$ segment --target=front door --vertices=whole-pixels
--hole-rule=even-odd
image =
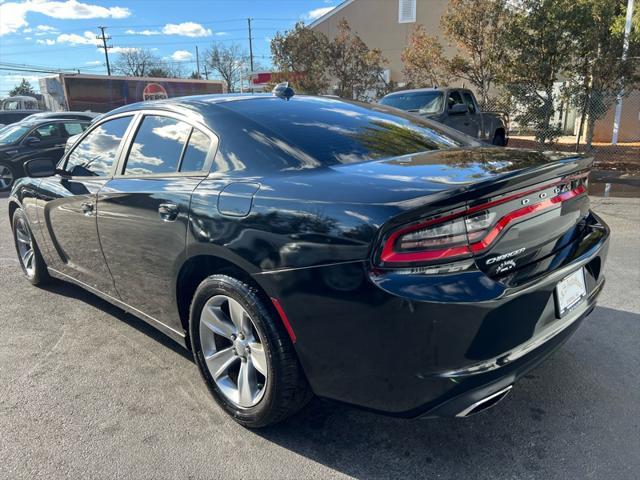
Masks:
[[[450,90],[448,96],[446,109],[448,108],[449,112],[445,119],[444,123],[449,126],[466,134],[477,137],[477,130],[475,126],[472,122],[470,113],[451,113],[451,110],[454,105],[466,105],[459,91],[455,90]]]
[[[164,114],[147,114],[140,118],[128,153],[116,176],[105,185],[98,195],[98,228],[103,251],[122,301],[174,330],[182,332],[176,300],[176,278],[186,253],[186,238],[191,195],[208,171],[211,147],[214,137],[175,117]]]
[[[42,249],[48,265],[52,268],[106,294],[117,298],[118,296],[103,256],[98,237],[96,215],[96,206],[97,194],[112,177],[123,139],[131,122],[132,116],[124,116],[101,123],[91,130],[71,151],[61,164],[62,174],[43,179],[38,192],[38,213],[45,244]]]

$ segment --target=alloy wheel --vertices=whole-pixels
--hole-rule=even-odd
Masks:
[[[238,301],[226,295],[215,295],[208,300],[201,312],[199,329],[201,349],[209,372],[217,386],[227,399],[237,406],[243,408],[249,408],[258,404],[264,395],[268,378],[268,369],[263,342],[250,316]]]
[[[16,241],[21,263],[25,270],[29,278],[33,277],[35,273],[35,254],[33,242],[30,231],[23,218],[19,218],[16,223]]]
[[[13,173],[10,168],[4,165],[0,165],[0,191],[10,188],[14,181],[14,177]]]

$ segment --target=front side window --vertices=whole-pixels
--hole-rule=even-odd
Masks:
[[[172,118],[154,115],[149,115],[144,117],[132,144],[128,155],[124,175],[172,174],[178,171],[183,150],[191,131],[191,126],[183,122]]]
[[[462,104],[464,103],[462,99],[462,97],[458,91],[452,91],[449,93],[448,102],[448,108],[451,109],[454,105],[458,104]]]
[[[31,136],[39,138],[42,141],[50,141],[59,140],[62,136],[59,124],[53,123],[49,124],[43,125],[35,129],[30,135]]]
[[[476,109],[475,104],[472,97],[470,93],[465,92],[463,95],[464,96],[464,100],[471,114],[475,114],[476,113]]]
[[[132,117],[128,116],[107,121],[94,128],[74,149],[69,156],[65,169],[71,176],[106,176],[110,175],[119,147],[128,127]]]

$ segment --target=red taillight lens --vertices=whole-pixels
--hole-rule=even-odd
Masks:
[[[439,260],[450,257],[457,257],[471,254],[469,247],[465,227],[465,220],[461,217],[450,221],[432,221],[406,228],[393,233],[385,243],[381,257],[382,262],[401,263]]]
[[[547,209],[553,208],[563,202],[586,192],[586,173],[577,176],[565,178],[560,182],[513,195],[441,217],[402,228],[389,235],[383,245],[380,260],[386,265],[393,265],[438,262],[465,258],[488,249],[509,224]],[[538,202],[529,204],[529,200],[520,202],[523,207],[510,211],[502,211],[500,218],[493,208],[532,194],[538,195]],[[555,196],[548,198],[546,192],[540,194],[541,190],[554,188]]]

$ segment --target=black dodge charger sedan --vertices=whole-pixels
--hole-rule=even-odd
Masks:
[[[129,105],[109,113],[91,125],[53,170],[40,160],[27,163],[29,177],[16,182],[8,203],[17,251],[26,277],[36,286],[54,277],[75,283],[140,317],[190,350],[215,401],[241,424],[255,428],[277,422],[299,410],[313,394],[402,417],[469,416],[498,402],[522,375],[560,346],[592,310],[604,283],[603,270],[610,229],[588,208],[587,177],[593,159],[571,153],[553,154],[489,147],[446,127],[387,107],[312,96],[225,95],[193,97]]]

